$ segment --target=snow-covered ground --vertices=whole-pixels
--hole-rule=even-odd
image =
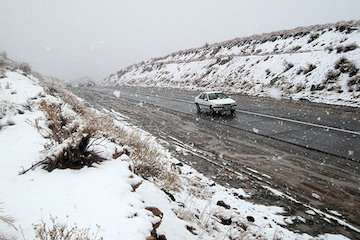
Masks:
[[[90,237],[81,239],[149,239],[151,231],[155,229],[159,239],[201,239],[348,239],[340,235],[327,234],[314,238],[308,235],[291,232],[284,227],[293,217],[280,215],[285,210],[280,207],[257,205],[248,201],[250,196],[241,189],[232,189],[223,187],[208,179],[189,166],[172,157],[170,153],[160,145],[154,137],[130,124],[128,119],[118,113],[106,110],[100,112],[89,108],[85,110],[97,116],[107,116],[112,118],[115,125],[132,137],[136,134],[146,141],[147,147],[157,150],[163,165],[169,166],[168,171],[176,172],[176,179],[168,188],[151,176],[147,180],[135,174],[132,153],[128,156],[125,151],[128,147],[121,145],[106,135],[96,138],[90,148],[105,160],[91,167],[84,167],[80,169],[55,169],[49,172],[38,166],[24,173],[26,169],[42,160],[57,156],[67,142],[74,140],[75,136],[71,135],[61,142],[56,141],[50,130],[54,123],[49,121],[48,113],[44,110],[46,106],[59,106],[62,118],[66,118],[66,127],[73,126],[72,132],[80,131],[88,122],[74,105],[54,94],[55,90],[51,88],[45,91],[44,83],[32,75],[16,70],[3,70],[0,80],[0,188],[3,194],[0,195],[0,239],[42,239],[36,236],[44,223],[50,227],[52,222],[74,226],[87,232]],[[15,221],[3,221],[3,216],[10,216]],[[124,152],[114,157],[119,150]]]
[[[276,98],[306,99],[315,102],[353,106],[360,107],[360,38],[359,21],[302,28],[237,39],[173,53],[164,57],[153,59],[124,68],[104,79],[103,84],[108,85],[121,85],[167,87],[200,90],[222,90],[227,92],[240,93],[257,96],[273,96],[274,91]]]

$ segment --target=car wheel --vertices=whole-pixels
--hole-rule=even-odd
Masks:
[[[210,112],[213,116],[215,113],[215,111],[213,107],[211,106],[209,108],[210,110]]]
[[[200,113],[201,111],[201,109],[198,103],[195,103],[197,113]]]

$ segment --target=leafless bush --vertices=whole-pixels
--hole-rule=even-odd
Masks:
[[[40,108],[46,115],[49,123],[48,127],[52,132],[52,136],[54,140],[58,143],[62,143],[64,140],[70,136],[71,132],[67,129],[65,127],[69,122],[69,120],[62,115],[61,110],[61,105],[60,105],[53,103],[48,103],[47,101],[43,100],[40,103]]]
[[[324,83],[328,84],[329,83],[335,83],[338,79],[341,74],[339,71],[329,70],[326,75],[326,78]]]
[[[334,68],[342,73],[348,73],[350,77],[352,77],[356,75],[359,71],[359,70],[354,63],[347,59],[348,58],[343,57],[336,61]]]
[[[317,85],[313,84],[312,83],[310,90],[311,91],[320,91],[326,88],[325,87],[323,84],[315,84]]]
[[[307,42],[308,44],[312,42],[320,37],[320,34],[318,33],[313,33],[312,35],[311,33]]]
[[[56,218],[51,218],[50,224],[43,221],[37,224],[34,224],[35,238],[39,240],[102,240],[102,237],[97,236],[97,233],[91,234],[89,228],[80,228],[75,224],[71,226],[67,224],[57,222]]]
[[[317,68],[317,66],[313,64],[308,64],[303,70],[304,75],[305,75],[311,72]]]
[[[1,222],[6,224],[10,226],[16,230],[16,228],[14,224],[15,221],[14,218],[11,217],[4,214],[3,212],[3,208],[0,207],[0,224]],[[0,203],[1,205],[1,201]]]
[[[354,77],[349,80],[348,84],[347,84],[350,90],[353,91],[360,91],[360,76],[358,75]]]
[[[304,83],[299,83],[295,85],[295,92],[298,93],[305,89],[306,87]]]
[[[68,139],[58,146],[56,148],[52,155],[48,156],[41,164],[44,169],[50,172],[56,169],[80,169],[86,166],[91,168],[94,164],[99,163],[105,160],[104,158],[100,157],[98,153],[89,148],[95,143],[95,140],[92,140],[92,134],[80,133],[78,136]]]
[[[271,73],[271,70],[270,69],[266,69],[265,72],[268,77]]]
[[[344,53],[355,50],[359,47],[356,43],[350,43],[352,44],[344,45],[345,46],[341,45],[340,45],[336,47],[336,52],[339,53]]]
[[[301,46],[299,45],[295,46],[291,49],[292,52],[296,52],[301,49]]]
[[[285,62],[285,67],[284,72],[286,72],[293,68],[294,66],[294,64],[293,63]]]
[[[334,48],[330,46],[326,47],[325,49],[329,54],[333,52],[334,50]]]
[[[31,66],[27,63],[21,63],[18,67],[20,70],[27,74],[31,73]]]

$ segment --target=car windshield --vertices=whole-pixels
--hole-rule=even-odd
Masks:
[[[208,94],[209,100],[221,99],[225,99],[229,97],[223,93],[210,93]]]

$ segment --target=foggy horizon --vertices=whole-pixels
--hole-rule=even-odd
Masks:
[[[251,35],[291,29],[298,27],[359,19],[360,2],[353,0],[341,1],[331,4],[324,0],[315,2],[308,0],[298,3],[275,0],[264,2],[259,0],[255,1],[229,1],[226,5],[215,0],[194,2],[189,1],[173,2],[162,0],[147,2],[121,1],[109,1],[105,4],[85,1],[75,1],[49,2],[41,0],[23,2],[19,0],[0,0],[3,9],[0,18],[0,25],[2,29],[2,37],[0,41],[0,51],[6,51],[9,57],[18,61],[28,62],[36,71],[68,81],[85,77],[89,77],[96,81],[123,67],[155,57],[159,57],[175,51],[202,46],[206,43],[214,43]]]

